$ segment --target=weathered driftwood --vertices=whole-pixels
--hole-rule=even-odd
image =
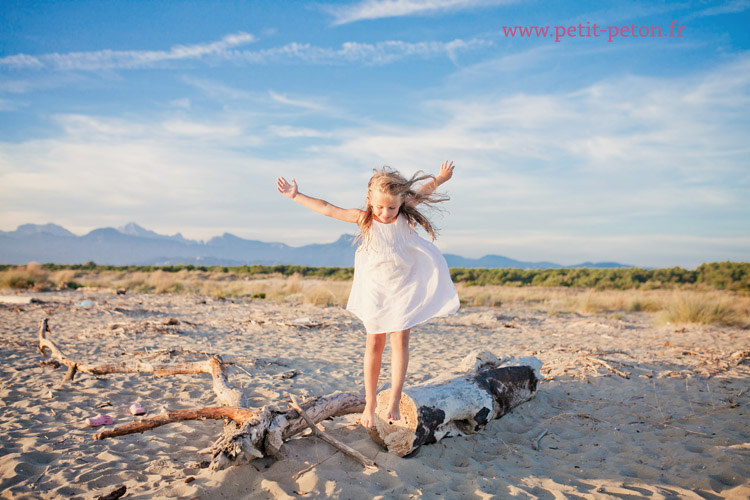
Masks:
[[[190,420],[217,419],[230,419],[241,424],[257,416],[258,412],[249,409],[229,407],[209,407],[197,409],[168,410],[156,415],[131,422],[103,431],[94,435],[94,439],[98,440],[130,434],[143,432],[157,427],[171,423]]]
[[[292,408],[281,410],[264,407],[255,417],[243,423],[235,430],[225,429],[225,433],[210,449],[213,458],[210,468],[217,470],[265,456],[278,456],[285,441],[308,427],[307,423],[297,410]],[[312,398],[301,405],[312,421],[316,423],[336,416],[363,412],[365,404],[364,394],[349,392],[338,392],[327,396]]]
[[[366,468],[375,469],[377,468],[375,462],[371,460],[358,451],[318,429],[316,424],[307,414],[298,401],[295,396],[291,395],[292,406],[303,418],[315,435],[319,437],[341,451],[357,461]]]
[[[284,442],[309,426],[336,416],[363,412],[365,404],[364,394],[347,392],[312,398],[300,406],[308,416],[310,423],[294,408],[280,409],[269,405],[257,410],[248,409],[244,394],[228,385],[226,365],[234,362],[231,356],[216,356],[198,363],[155,364],[138,361],[95,365],[80,363],[67,357],[47,335],[49,329],[47,318],[41,324],[39,335],[39,349],[43,356],[48,349],[53,357],[69,368],[67,380],[71,380],[77,371],[98,375],[113,373],[152,373],[158,376],[182,373],[211,373],[213,380],[213,388],[224,407],[215,407],[168,411],[98,433],[94,438],[101,439],[144,431],[173,422],[200,419],[224,419],[235,423],[225,426],[223,435],[206,452],[212,454],[211,469],[216,470],[268,455],[278,457]],[[497,418],[534,395],[541,362],[531,357],[533,369],[528,366],[497,368],[502,363],[487,351],[469,355],[462,366],[464,373],[455,373],[432,380],[432,391],[425,385],[407,389],[401,404],[402,420],[395,426],[378,418],[378,440],[385,444],[392,453],[406,455],[406,445],[401,445],[388,436],[388,432],[411,421],[420,425],[412,428],[413,439],[408,444],[411,450],[424,443],[436,441],[449,434],[457,435],[479,431],[491,418]],[[385,411],[389,391],[384,387],[379,395],[379,416]],[[436,404],[414,404],[414,401],[425,401]],[[409,405],[418,411],[409,414]]]
[[[535,358],[526,358],[518,361],[524,366],[510,366],[500,367],[501,362],[491,352],[472,352],[460,365],[463,371],[445,374],[420,385],[403,388],[400,404],[401,419],[396,422],[385,419],[391,390],[383,391],[377,397],[378,407],[374,426],[370,431],[371,437],[395,455],[404,456],[414,451],[423,444],[434,443],[447,436],[455,436],[475,433],[485,427],[489,421],[500,417],[516,406],[532,398],[536,392],[541,362]]]
[[[157,364],[139,361],[93,365],[79,362],[66,356],[62,350],[47,336],[49,332],[48,320],[44,319],[41,323],[39,334],[39,350],[43,356],[48,356],[47,351],[62,364],[68,367],[68,373],[64,382],[73,378],[78,371],[94,375],[117,373],[152,373],[157,376],[192,373],[211,373],[213,381],[213,388],[219,400],[226,407],[214,407],[168,411],[95,434],[95,439],[102,439],[140,432],[178,421],[204,419],[227,419],[236,422],[236,426],[225,426],[224,433],[208,452],[213,455],[212,468],[218,469],[268,455],[278,456],[283,443],[291,437],[305,429],[308,425],[298,411],[292,408],[281,410],[266,406],[259,410],[248,409],[243,393],[231,387],[227,379],[226,364],[234,363],[232,356],[215,356],[203,362],[191,363]],[[313,398],[302,405],[311,420],[317,422],[340,415],[362,412],[365,404],[364,395],[357,393],[337,393],[331,395]]]
[[[175,363],[165,364],[140,361],[126,361],[114,363],[90,364],[79,362],[66,356],[60,348],[46,335],[50,332],[47,318],[41,321],[39,336],[39,352],[46,357],[49,350],[51,356],[69,368],[62,384],[73,379],[78,371],[97,376],[114,373],[152,373],[155,377],[178,374],[208,373],[212,375],[213,381],[213,387],[221,403],[228,406],[243,407],[242,393],[229,385],[226,375],[226,364],[234,364],[234,358],[230,356],[214,356],[206,361],[198,362]]]

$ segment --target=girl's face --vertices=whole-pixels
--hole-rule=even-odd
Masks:
[[[375,192],[370,192],[367,198],[368,202],[371,206],[375,217],[379,222],[387,224],[395,221],[402,203],[399,197],[398,197],[377,191]]]

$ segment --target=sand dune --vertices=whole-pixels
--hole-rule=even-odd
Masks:
[[[655,327],[646,313],[607,315],[550,314],[522,306],[494,309],[470,308],[413,330],[408,385],[420,382],[455,366],[471,349],[486,348],[498,355],[537,356],[546,364],[537,396],[475,435],[451,438],[423,447],[410,458],[398,458],[378,448],[352,414],[322,423],[328,432],[376,461],[380,469],[370,472],[314,436],[299,436],[285,444],[282,460],[263,459],[215,473],[205,468],[207,456],[196,454],[220,436],[223,423],[215,421],[177,423],[140,434],[94,442],[84,419],[102,412],[113,416],[117,424],[134,420],[127,407],[138,401],[152,414],[162,410],[216,405],[209,375],[185,375],[157,378],[144,374],[115,374],[98,378],[84,374],[57,390],[65,369],[41,366],[36,341],[39,322],[47,316],[54,339],[69,356],[90,362],[133,356],[166,362],[202,360],[209,354],[233,354],[243,369],[230,367],[230,381],[248,393],[254,405],[283,404],[289,392],[302,397],[361,389],[364,336],[360,324],[340,308],[170,295],[115,295],[102,292],[64,291],[30,294],[42,303],[0,304],[0,406],[0,497],[5,498],[95,498],[125,484],[128,498],[458,498],[750,498],[750,366],[745,353],[750,347],[747,329],[688,325]],[[294,480],[295,473],[327,457],[315,468]],[[548,433],[535,451],[530,444],[545,429]],[[278,376],[292,369],[299,373],[290,379]],[[629,380],[616,374],[613,369],[629,374]]]

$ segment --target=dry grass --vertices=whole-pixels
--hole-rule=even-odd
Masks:
[[[497,306],[514,303],[528,305],[553,314],[571,312],[582,314],[632,312],[644,312],[657,313],[656,320],[661,323],[695,323],[750,327],[750,297],[739,295],[733,292],[716,291],[670,290],[600,290],[542,287],[516,287],[488,286],[470,287],[458,283],[457,287],[462,304],[473,306]]]
[[[184,270],[172,273],[159,270],[152,272],[115,270],[111,271],[81,271],[65,270],[50,272],[34,263],[0,271],[0,288],[15,288],[39,291],[62,287],[96,287],[118,289],[133,293],[165,293],[199,295],[228,298],[249,298],[328,306],[345,307],[351,287],[351,282],[302,277],[299,273],[288,277],[280,275],[251,276],[208,271]],[[750,297],[722,291],[668,290],[600,290],[542,287],[468,286],[458,283],[457,287],[462,304],[469,306],[498,307],[509,304],[526,305],[554,314],[572,312],[580,314],[638,312],[654,313],[655,322],[664,323],[694,323],[728,325],[750,327]]]
[[[19,266],[0,272],[0,288],[9,288],[26,289],[38,291],[47,290],[54,286],[50,279],[50,273],[36,263],[32,262],[24,266]]]
[[[673,294],[672,299],[659,314],[659,321],[666,324],[679,323],[720,324],[746,327],[750,326],[750,306],[747,299],[741,300],[716,293],[708,294],[682,294]]]

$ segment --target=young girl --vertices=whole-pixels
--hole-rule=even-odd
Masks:
[[[439,176],[416,174],[408,180],[397,172],[385,167],[374,174],[368,183],[367,205],[365,209],[342,209],[323,200],[306,196],[298,191],[294,178],[290,184],[282,177],[277,179],[278,191],[298,203],[321,214],[358,225],[360,230],[360,244],[356,252],[353,284],[346,309],[361,319],[367,332],[366,348],[364,360],[364,377],[366,404],[360,423],[367,429],[374,425],[377,385],[386,333],[390,333],[392,353],[392,388],[386,419],[400,420],[399,404],[408,365],[408,348],[410,329],[433,318],[455,313],[459,307],[459,300],[445,260],[437,248],[416,233],[416,225],[420,224],[434,240],[435,231],[431,223],[417,208],[420,203],[433,204],[449,198],[434,194],[435,189],[452,177],[454,167],[452,162],[445,161],[441,166]]]

